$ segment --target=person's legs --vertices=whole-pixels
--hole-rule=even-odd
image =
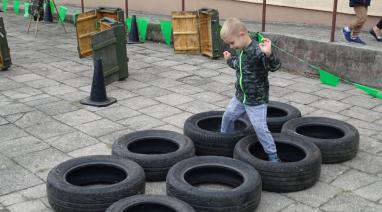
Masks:
[[[367,19],[367,7],[363,6],[356,6],[355,5],[354,10],[356,14],[356,19],[353,20],[349,27],[352,31],[352,36],[354,37],[358,37],[361,31],[361,30]]]
[[[382,28],[382,17],[376,26],[380,31]]]
[[[244,104],[237,99],[235,95],[231,100],[226,110],[223,115],[222,119],[221,130],[222,133],[228,133],[234,131],[234,123],[245,111],[245,109]]]
[[[377,41],[382,42],[382,36],[381,32],[382,26],[382,19],[376,24],[378,25],[373,26],[372,30],[371,28],[369,32]]]
[[[277,162],[275,161],[280,161],[277,155],[277,151],[275,143],[273,138],[268,128],[267,123],[267,104],[262,104],[264,105],[254,106],[245,106],[245,109],[252,124],[256,132],[258,138],[263,147],[264,150],[268,155],[269,160],[272,161]]]

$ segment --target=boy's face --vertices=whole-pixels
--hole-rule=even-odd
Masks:
[[[245,35],[247,35],[243,32],[239,32],[238,34],[234,34],[227,36],[224,40],[225,43],[230,45],[230,48],[235,49],[241,49],[245,48],[246,44]]]

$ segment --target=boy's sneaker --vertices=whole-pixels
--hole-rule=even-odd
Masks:
[[[275,154],[269,154],[268,157],[269,161],[272,162],[281,162],[281,161],[278,156],[277,153],[273,153]]]
[[[351,29],[350,31],[349,27],[344,27],[343,30],[342,29],[345,39],[349,42],[351,42],[351,36],[352,38],[351,33]]]
[[[357,43],[365,45],[367,44],[363,41],[357,36],[358,37],[351,37],[351,41],[349,42]]]

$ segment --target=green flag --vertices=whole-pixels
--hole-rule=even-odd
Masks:
[[[26,19],[29,15],[29,5],[31,5],[27,2],[25,2],[24,7],[24,16]]]
[[[325,84],[335,87],[340,83],[340,78],[324,70],[320,69],[319,68],[320,80],[323,84]]]
[[[171,46],[171,37],[172,27],[172,23],[171,21],[163,20],[164,21],[160,21],[161,29],[164,39],[167,45]]]
[[[55,14],[56,14],[54,2],[53,4],[53,1],[50,1],[50,6],[52,15]]]
[[[144,42],[146,41],[147,29],[149,21],[149,19],[147,18],[140,17],[142,18],[137,18],[137,22],[138,28],[139,33],[140,41]]]
[[[2,0],[3,10],[4,14],[7,10],[8,2],[8,0]]]
[[[128,32],[130,32],[131,25],[132,19],[133,18],[129,17],[127,18],[126,18],[125,22],[128,29]]]
[[[19,15],[19,7],[20,3],[19,0],[13,0],[14,10],[15,14],[18,15]]]
[[[355,87],[357,87],[359,89],[364,91],[370,95],[376,98],[382,99],[382,91],[381,91],[377,89],[371,88],[360,84],[354,83]]]
[[[63,6],[60,6],[59,9],[59,13],[60,21],[62,24],[65,20],[66,15],[67,15],[68,10],[69,9]]]

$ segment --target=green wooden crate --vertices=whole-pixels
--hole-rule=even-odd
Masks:
[[[12,64],[11,58],[10,55],[10,50],[8,44],[7,37],[4,25],[3,17],[0,17],[0,70],[5,70],[9,68]]]

